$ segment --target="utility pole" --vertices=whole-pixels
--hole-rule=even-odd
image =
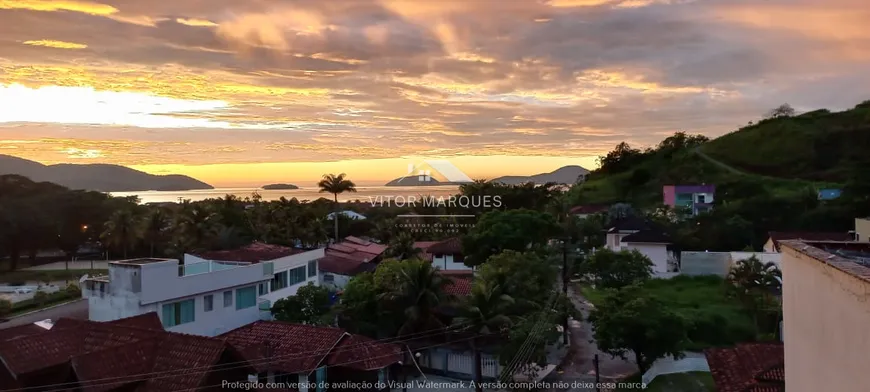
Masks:
[[[569,238],[565,237],[563,240],[563,248],[562,283],[562,290],[566,300],[570,302],[570,298],[568,298],[568,246]],[[563,344],[568,345],[568,331],[569,317],[566,311],[563,326]]]
[[[595,354],[593,359],[595,375],[595,386],[596,392],[600,392],[600,385],[599,364],[599,355]]]

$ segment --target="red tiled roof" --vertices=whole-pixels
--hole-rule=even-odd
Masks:
[[[466,297],[470,295],[472,290],[473,275],[470,270],[466,273],[450,273],[453,272],[460,272],[458,271],[440,271],[452,284],[446,286],[444,290],[447,294],[456,296],[457,297]]]
[[[363,262],[355,260],[338,257],[330,254],[318,260],[318,270],[325,272],[348,276],[354,276],[362,272],[370,271],[374,271],[375,264]]]
[[[444,254],[462,254],[461,241],[461,237],[454,237],[439,242],[430,246],[427,250],[427,252],[435,255]]]
[[[255,242],[239,249],[231,250],[211,251],[198,254],[198,256],[204,259],[216,261],[231,261],[255,263],[265,261],[269,261],[288,256],[304,252],[304,250],[276,245],[267,244],[259,242]]]
[[[418,241],[413,243],[413,247],[421,250],[425,252],[429,247],[435,244],[439,243],[439,241]]]
[[[850,233],[834,232],[769,232],[769,237],[773,242],[776,250],[780,252],[780,241],[791,240],[822,241],[851,241],[854,239]]]
[[[387,249],[387,245],[378,244],[352,237],[347,237],[344,242],[329,245],[325,251],[327,255],[343,258],[360,262],[370,262],[380,256]]]
[[[144,329],[164,331],[164,328],[160,319],[156,312],[150,312],[144,314],[121,319],[108,322],[111,324],[122,326],[142,328]]]
[[[29,336],[41,333],[48,331],[48,330],[35,324],[27,324],[8,328],[4,329],[0,329],[0,341],[12,339],[25,336]]]
[[[705,353],[718,392],[784,392],[784,352],[782,343],[752,343],[750,344],[743,344],[730,348],[707,349]]]
[[[67,369],[73,371],[83,391],[92,392],[101,392],[136,382],[135,392],[142,392],[195,389],[205,381],[212,366],[218,364],[229,347],[223,340],[136,327],[130,325],[149,325],[148,316],[106,323],[80,320],[61,319],[49,330],[43,333],[0,342],[0,358],[11,374],[20,375],[68,364]],[[161,377],[147,377],[143,375],[160,372]],[[109,385],[104,381],[98,381],[110,378],[114,381]]]
[[[574,215],[585,214],[593,214],[608,211],[609,206],[605,205],[583,205],[579,206],[576,206],[570,209],[569,213]]]
[[[378,343],[365,337],[349,334],[342,329],[272,321],[259,321],[221,335],[229,343],[241,352],[247,361],[260,361],[254,364],[258,372],[271,370],[289,373],[310,372],[322,365],[348,367],[361,370],[377,369],[401,361],[401,347],[393,345]],[[270,350],[272,355],[281,358],[271,362],[265,360]]]

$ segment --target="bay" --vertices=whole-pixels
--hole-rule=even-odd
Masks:
[[[333,200],[333,195],[328,193],[321,193],[317,187],[303,187],[291,190],[267,190],[250,187],[252,188],[219,188],[203,190],[175,191],[112,192],[111,195],[117,197],[138,196],[142,204],[151,203],[178,202],[183,200],[198,201],[213,198],[221,198],[229,194],[241,198],[250,197],[255,191],[266,201],[274,201],[284,197],[288,199],[296,198],[301,201],[306,200],[312,201],[322,197]],[[458,193],[458,186],[452,185],[440,185],[436,186],[415,186],[401,187],[373,186],[357,187],[357,192],[340,194],[337,199],[341,202],[356,201],[371,202],[377,198],[406,198],[412,196],[430,196],[437,197],[454,195]]]

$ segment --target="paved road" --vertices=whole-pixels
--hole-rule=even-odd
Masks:
[[[88,302],[85,298],[78,301],[43,310],[33,313],[13,318],[6,322],[0,324],[0,329],[3,329],[49,319],[55,321],[62,317],[80,319],[88,319]]]
[[[601,383],[610,380],[621,379],[637,372],[638,368],[633,362],[611,357],[610,355],[599,351],[594,341],[594,332],[591,324],[585,321],[593,307],[590,303],[577,292],[574,288],[569,286],[569,296],[573,304],[583,315],[584,321],[572,320],[569,326],[572,347],[562,364],[561,371],[551,381],[556,382],[562,381],[569,384],[574,381],[595,382],[594,357],[596,353],[599,357],[599,368]],[[577,389],[574,391],[585,391],[585,389]]]

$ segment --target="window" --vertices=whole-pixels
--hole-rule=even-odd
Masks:
[[[272,291],[276,291],[287,287],[288,285],[287,275],[287,271],[283,271],[273,275],[274,277],[271,283]]]
[[[244,309],[256,306],[257,295],[256,286],[250,286],[249,287],[241,288],[236,290],[236,310]]]
[[[331,274],[324,274],[323,277],[323,281],[326,282],[334,282],[334,276]]]
[[[167,328],[195,321],[195,303],[194,299],[186,300],[163,305],[162,310],[162,318],[163,326]]]
[[[307,277],[313,277],[317,275],[317,262],[318,261],[314,260],[308,262],[308,267],[307,265],[308,273]]]
[[[223,293],[223,297],[224,307],[228,307],[232,306],[232,291],[226,291]]]
[[[306,266],[299,266],[301,267],[294,268],[290,270],[286,271],[288,276],[288,282],[291,286],[305,281],[307,279],[306,274]]]
[[[263,295],[268,294],[269,290],[268,285],[267,283],[260,283],[259,286],[258,291],[259,295]]]
[[[697,195],[697,203],[706,203],[706,195],[702,194],[698,194],[700,195]]]
[[[205,312],[209,312],[213,310],[213,295],[207,295],[203,297],[204,306],[204,310]]]

